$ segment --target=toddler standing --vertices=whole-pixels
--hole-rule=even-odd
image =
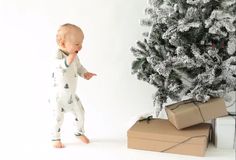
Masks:
[[[78,75],[88,80],[94,76],[96,76],[96,74],[88,72],[81,64],[77,55],[80,50],[81,50],[84,37],[82,30],[78,26],[71,24],[63,24],[59,29],[56,36],[57,42],[59,48],[54,60],[53,71],[52,75],[53,83],[52,92],[50,96],[50,104],[53,109],[54,117],[54,124],[52,141],[55,148],[63,148],[64,144],[61,141],[60,132],[61,134],[61,128],[63,121],[64,117],[64,113],[68,112],[72,112],[75,117],[74,121],[75,121],[76,130],[75,134],[81,141],[85,143],[89,143],[89,139],[84,135],[84,109],[81,103],[79,98],[76,94],[77,79]]]

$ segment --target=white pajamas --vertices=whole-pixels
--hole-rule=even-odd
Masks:
[[[80,63],[78,57],[69,65],[67,65],[66,60],[66,55],[63,51],[59,50],[56,57],[54,61],[52,77],[53,80],[52,89],[50,96],[50,101],[49,99],[50,104],[53,109],[54,117],[54,122],[53,135],[52,139],[55,140],[60,140],[60,136],[61,126],[63,122],[64,117],[64,113],[68,112],[72,112],[74,114],[75,118],[75,124],[76,128],[75,135],[79,135],[84,134],[84,110],[79,98],[78,97],[75,92],[76,92],[77,80],[78,75],[82,77],[87,71]]]

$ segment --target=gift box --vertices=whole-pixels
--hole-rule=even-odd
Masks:
[[[235,122],[235,117],[231,116],[225,116],[227,117],[222,117],[214,119],[213,122],[213,142],[217,148],[224,148],[231,149],[236,148],[236,143]]]
[[[236,112],[236,92],[234,91],[227,93],[224,97],[225,102],[226,106],[228,112],[235,114]]]
[[[223,98],[214,98],[207,101],[209,102],[203,103],[191,100],[187,100],[173,104],[166,106],[165,108],[168,118],[168,119],[177,129],[181,129],[198,124],[204,122],[206,122],[213,119],[218,117],[227,115],[228,113]]]
[[[153,119],[148,122],[146,121],[138,121],[129,129],[127,134],[128,136],[128,148],[144,150],[163,152],[179,154],[199,156],[204,156],[207,147],[209,134],[211,125],[204,123],[197,125],[181,130],[176,129],[168,120],[162,119]]]

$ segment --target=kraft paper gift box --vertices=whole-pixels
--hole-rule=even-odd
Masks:
[[[204,122],[206,122],[213,119],[218,117],[227,115],[228,113],[226,109],[225,103],[223,98],[213,98],[208,101],[209,102],[204,103],[198,102],[191,100],[187,100],[166,106],[165,108],[168,118],[168,119],[177,129],[181,129],[198,124]]]
[[[219,148],[224,148],[231,149],[236,148],[236,140],[235,121],[235,117],[231,116],[225,116],[227,117],[222,117],[214,119],[213,122],[213,141],[216,147]]]
[[[128,148],[145,150],[163,152],[179,154],[199,156],[204,156],[207,148],[208,140],[210,129],[210,124],[203,123],[198,125],[181,130],[176,129],[168,120],[162,119],[153,119],[148,122],[146,121],[138,121],[129,129],[127,133],[128,137]]]

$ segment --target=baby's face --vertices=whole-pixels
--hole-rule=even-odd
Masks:
[[[75,30],[72,32],[71,33],[71,34],[66,37],[64,45],[65,50],[71,54],[76,54],[81,50],[84,37],[83,33],[81,31]]]

